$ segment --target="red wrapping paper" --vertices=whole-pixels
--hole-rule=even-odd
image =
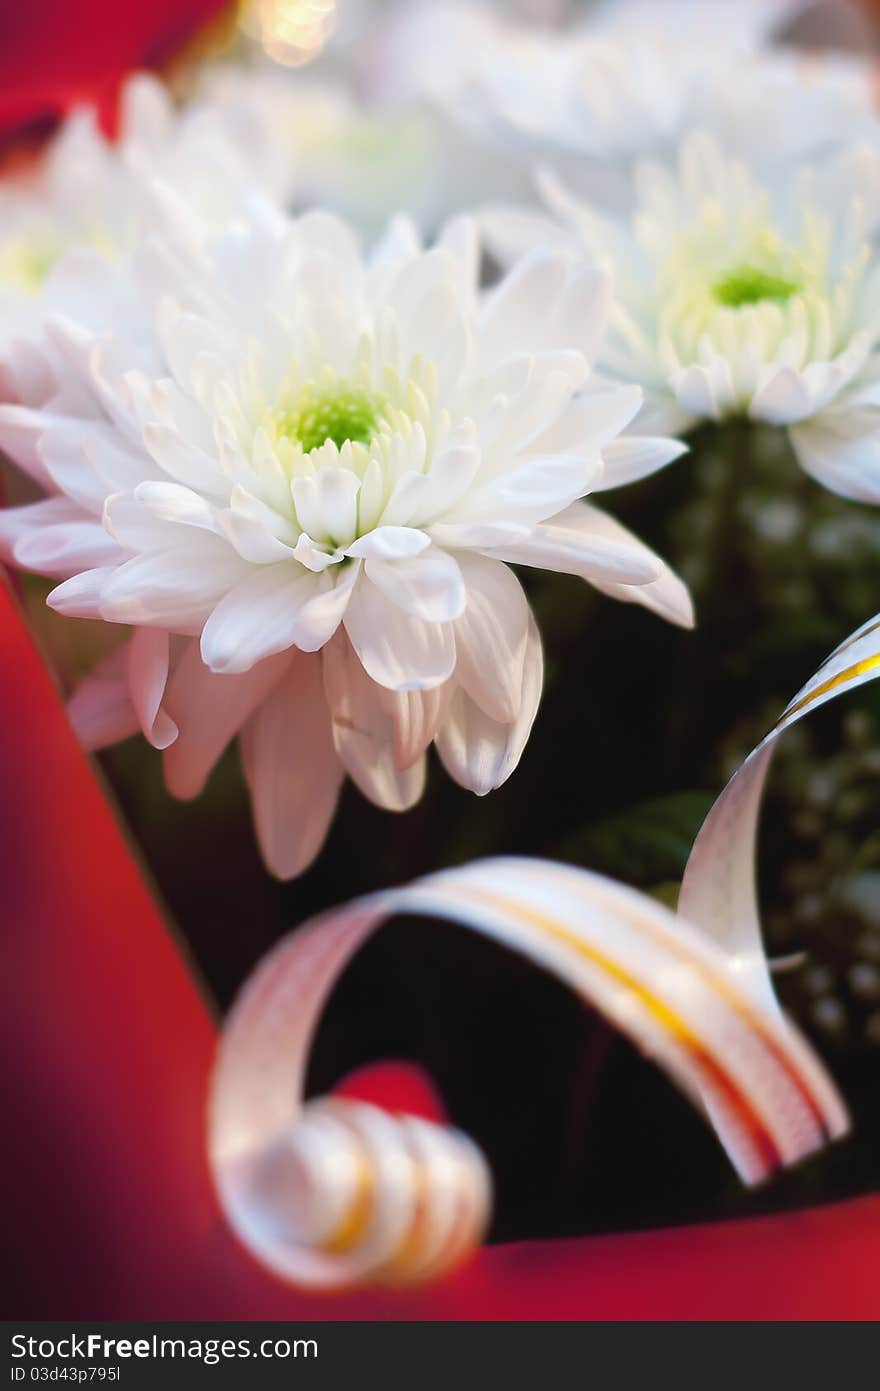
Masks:
[[[228,8],[227,0],[150,0],[149,4],[127,0],[0,0],[0,136],[49,121],[80,103],[95,103],[110,124],[120,81],[131,70],[163,64],[198,31]]]
[[[180,942],[173,938],[90,764],[75,744],[58,695],[7,589],[0,585],[0,881],[3,903],[7,1040],[4,1217],[17,1258],[6,1303],[8,1316],[109,1319],[870,1319],[880,1317],[880,1195],[779,1217],[652,1232],[491,1248],[441,1287],[407,1293],[374,1292],[315,1297],[288,1289],[260,1270],[229,1235],[217,1209],[206,1166],[203,1108],[217,1029]],[[420,1111],[435,1108],[430,1089],[393,1067],[352,1084],[393,1106],[410,1097]]]

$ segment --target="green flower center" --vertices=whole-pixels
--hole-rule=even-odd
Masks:
[[[365,389],[335,382],[323,388],[309,381],[297,394],[295,404],[277,418],[277,432],[298,443],[304,452],[309,452],[331,441],[340,449],[348,441],[367,444],[373,438],[386,407],[384,398]]]
[[[734,269],[717,280],[711,288],[717,302],[727,307],[737,308],[767,301],[784,303],[801,288],[796,282],[754,266],[744,265]]]

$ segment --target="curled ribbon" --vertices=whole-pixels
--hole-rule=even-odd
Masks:
[[[708,814],[694,844],[685,871],[678,907],[682,917],[699,924],[725,950],[742,984],[755,1000],[768,1008],[777,1005],[767,969],[761,931],[755,872],[757,831],[764,786],[777,741],[784,731],[821,705],[880,676],[880,614],[861,626],[834,650],[785,709],[775,725],[734,774]]]
[[[756,831],[765,778],[776,740],[786,728],[817,706],[880,674],[880,618],[862,627],[833,652],[726,786],[701,828],[686,870],[678,916],[642,893],[587,871],[536,859],[483,860],[362,899],[314,919],[277,945],[251,976],[229,1016],[220,1049],[210,1107],[210,1157],[218,1193],[229,1222],[252,1253],[283,1279],[310,1288],[426,1282],[445,1273],[480,1242],[491,1208],[491,1180],[487,1164],[472,1140],[450,1128],[342,1098],[302,1100],[308,1051],[327,999],[351,957],[388,917],[400,913],[448,919],[498,941],[558,977],[656,1061],[703,1111],[745,1184],[756,1184],[847,1131],[846,1108],[820,1061],[778,1007],[762,945],[754,873]]]
[[[247,1248],[284,1279],[313,1288],[360,1284],[417,1284],[442,1275],[479,1243],[491,1207],[491,1175],[478,1147],[455,1129],[343,1099],[302,1100],[308,1051],[329,994],[351,957],[384,920],[399,912],[449,919],[499,941],[558,977],[664,1068],[709,1120],[743,1182],[754,1185],[847,1131],[847,1111],[822,1064],[778,1007],[763,948],[755,883],[755,839],[766,774],[778,736],[814,708],[880,675],[879,617],[859,629],[829,656],[729,782],[703,824],[686,867],[678,916],[638,891],[569,865],[515,858],[479,861],[362,899],[313,920],[272,950],[244,987],[225,1028],[210,1101],[210,1158],[222,1207]]]

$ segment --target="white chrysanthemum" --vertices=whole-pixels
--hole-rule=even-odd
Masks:
[[[206,105],[223,110],[225,119],[250,132],[257,147],[273,149],[281,166],[289,170],[295,185],[295,212],[318,206],[350,219],[369,236],[377,235],[397,212],[404,209],[422,229],[433,231],[453,214],[473,206],[480,198],[521,199],[532,193],[528,167],[489,160],[457,122],[448,120],[424,94],[411,90],[395,92],[393,83],[377,83],[373,93],[364,92],[358,74],[322,59],[303,73],[267,63],[223,65],[203,70],[200,92]]]
[[[345,224],[317,212],[291,222],[260,206],[209,250],[184,253],[178,243],[150,244],[137,259],[128,302],[143,301],[128,341],[57,322],[52,334],[81,390],[91,393],[92,418],[0,407],[0,444],[57,496],[0,516],[0,543],[17,564],[66,579],[49,599],[59,612],[133,625],[134,637],[73,699],[73,717],[93,746],[139,726],[165,752],[167,785],[179,796],[195,796],[223,748],[239,732],[265,859],[279,876],[299,873],[323,843],[344,771],[381,807],[403,810],[420,797],[431,741],[454,779],[481,795],[505,780],[518,761],[535,714],[542,682],[541,644],[524,593],[506,561],[570,573],[685,625],[692,621],[688,593],[659,559],[582,497],[660,465],[681,450],[672,440],[619,437],[640,406],[638,388],[593,384],[588,365],[605,328],[607,285],[603,275],[563,254],[536,252],[485,297],[478,291],[478,249],[470,223],[453,224],[433,249],[423,252],[408,224],[398,223],[368,262]]]
[[[100,288],[101,305],[107,305],[118,292],[113,264],[132,249],[152,221],[157,194],[150,180],[160,176],[165,200],[178,200],[201,231],[223,224],[248,188],[285,193],[286,172],[260,132],[225,114],[218,105],[198,104],[176,113],[161,83],[148,75],[138,75],[128,81],[121,96],[119,142],[111,142],[100,132],[93,111],[78,111],[67,120],[40,163],[25,176],[0,181],[0,399],[42,401],[50,388],[45,373],[38,370],[28,344],[39,332],[44,316],[70,303],[69,252],[98,256],[107,262],[107,278]],[[84,301],[78,307],[89,323],[101,314]]]
[[[574,248],[614,269],[616,303],[598,364],[616,378],[641,384],[647,398],[641,427],[683,432],[703,419],[718,421],[736,414],[788,428],[802,467],[834,491],[858,499],[880,502],[880,256],[875,239],[880,222],[880,157],[868,147],[854,149],[810,170],[796,161],[781,169],[774,184],[762,185],[743,162],[727,157],[712,138],[697,133],[684,142],[677,168],[642,166],[636,177],[636,210],[631,219],[608,218],[566,191],[557,179],[545,175],[542,188],[559,222],[505,211],[486,214],[490,241],[509,258],[537,235],[550,244]]]
[[[524,172],[538,159],[549,160],[582,192],[613,207],[627,206],[632,161],[673,158],[682,136],[696,127],[714,133],[731,151],[760,157],[769,167],[779,158],[821,150],[850,139],[874,126],[875,78],[872,63],[839,56],[813,56],[761,43],[774,20],[793,6],[720,2],[714,5],[658,0],[642,6],[614,4],[603,19],[556,31],[526,25],[480,6],[442,3],[403,9],[385,40],[389,58],[378,71],[383,82],[389,72],[406,94],[419,93],[488,154],[503,154],[509,178],[516,167]]]

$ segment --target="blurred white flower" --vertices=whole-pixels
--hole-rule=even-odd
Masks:
[[[92,110],[78,111],[68,119],[42,159],[27,175],[0,181],[0,399],[34,402],[44,399],[52,384],[29,346],[47,314],[70,303],[69,271],[71,251],[99,257],[106,262],[107,280],[99,297],[104,308],[121,289],[115,280],[115,262],[129,253],[154,218],[157,193],[151,179],[162,178],[162,201],[184,205],[192,232],[223,224],[248,188],[285,194],[286,173],[260,132],[224,115],[222,108],[198,103],[177,113],[159,80],[139,74],[128,81],[122,92],[119,141],[113,143],[102,134]],[[77,309],[90,323],[93,310],[82,300]]]
[[[772,165],[775,160],[828,148],[875,130],[875,76],[870,62],[840,55],[811,55],[767,44],[768,28],[798,5],[697,0],[650,0],[650,4],[612,4],[580,26],[554,30],[516,22],[497,9],[442,0],[438,3],[400,7],[377,48],[375,87],[396,88],[398,102],[417,94],[479,145],[487,162],[491,153],[525,174],[537,160],[549,160],[578,190],[617,208],[628,205],[632,161],[648,158],[673,159],[680,139],[694,127],[716,134],[729,150]]]
[[[576,574],[617,598],[639,602],[679,624],[693,621],[687,591],[657,557],[583,497],[666,463],[682,447],[667,439],[620,437],[642,402],[639,389],[594,381],[589,366],[606,326],[607,284],[604,275],[564,254],[537,251],[485,296],[478,289],[478,246],[470,223],[457,221],[425,252],[409,223],[397,222],[368,261],[345,223],[318,212],[292,222],[260,203],[210,246],[152,239],[134,259],[129,287],[130,323],[104,334],[58,319],[50,329],[81,403],[76,417],[53,401],[42,411],[0,406],[0,444],[54,496],[0,515],[0,547],[20,566],[65,579],[49,600],[60,613],[133,625],[134,637],[73,697],[74,722],[92,746],[140,728],[164,753],[167,784],[179,796],[197,795],[217,758],[238,732],[265,861],[281,877],[300,873],[323,843],[345,771],[378,806],[402,810],[420,798],[431,741],[453,778],[480,795],[501,784],[516,767],[534,718],[542,684],[542,647],[525,595],[507,562]],[[89,297],[101,268],[84,259],[78,295]]]
[[[868,147],[855,147],[811,168],[795,160],[778,169],[775,180],[764,183],[740,160],[730,158],[711,137],[697,133],[684,141],[677,166],[642,165],[635,178],[636,209],[631,217],[610,217],[570,193],[557,178],[545,173],[541,187],[557,221],[511,210],[486,213],[488,239],[504,259],[514,258],[535,240],[580,252],[614,270],[615,302],[610,329],[597,364],[615,378],[641,384],[647,397],[640,428],[685,431],[703,419],[720,420],[736,414],[787,427],[802,467],[832,490],[855,499],[880,502],[880,256],[876,241],[880,220],[880,156]]]
[[[467,209],[483,198],[520,199],[531,195],[531,172],[523,165],[488,160],[459,123],[451,121],[422,93],[397,91],[390,82],[367,92],[362,73],[327,55],[306,72],[293,72],[269,63],[226,64],[205,68],[200,85],[200,98],[208,107],[223,110],[225,120],[250,133],[256,147],[272,150],[296,195],[291,210],[301,211],[317,205],[350,219],[369,237],[377,236],[395,214],[403,210],[425,231],[434,232],[450,215]]]

